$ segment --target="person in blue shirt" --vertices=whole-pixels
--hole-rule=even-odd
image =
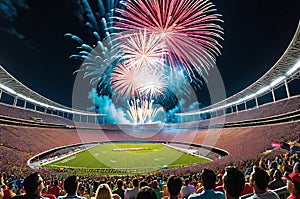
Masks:
[[[202,182],[204,189],[201,193],[196,194],[192,194],[187,198],[190,199],[225,199],[225,196],[223,192],[215,191],[213,189],[214,185],[216,181],[216,175],[213,170],[211,170],[206,168],[204,169],[203,170],[201,176]]]

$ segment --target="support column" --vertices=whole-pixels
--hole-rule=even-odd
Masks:
[[[244,102],[245,108],[245,110],[247,110],[247,106],[246,102]]]
[[[233,106],[231,106],[231,113],[233,113]]]
[[[48,108],[44,107],[44,113],[47,113],[47,109]]]
[[[79,122],[82,122],[82,118],[80,114],[79,115]]]
[[[17,95],[14,99],[13,106],[16,106],[18,98]]]
[[[287,80],[285,80],[285,87],[288,99],[289,97],[290,99],[290,94],[288,86]]]
[[[26,108],[27,102],[25,99],[24,102],[23,108]]]
[[[2,90],[0,90],[0,101],[2,97]]]
[[[236,105],[236,112],[238,113],[239,112],[237,103]]]
[[[257,96],[256,98],[255,96],[256,108],[258,108],[259,107],[258,100]]]
[[[276,102],[275,94],[274,89],[273,87],[271,91],[272,92],[273,102]]]

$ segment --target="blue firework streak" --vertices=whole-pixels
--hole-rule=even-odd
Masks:
[[[85,24],[87,31],[91,31],[96,41],[96,42],[92,44],[88,44],[83,41],[80,37],[70,33],[65,34],[65,36],[69,37],[73,40],[78,43],[78,47],[79,53],[70,56],[70,58],[79,60],[83,62],[82,67],[75,72],[84,72],[84,78],[91,77],[90,83],[93,84],[103,85],[103,81],[108,82],[107,72],[107,68],[110,68],[113,64],[111,49],[112,48],[111,35],[113,33],[112,24],[112,16],[113,16],[115,7],[118,5],[118,1],[110,0],[106,1],[106,7],[102,0],[97,0],[97,7],[96,11],[93,10],[88,0],[81,0],[81,4],[85,12],[85,16],[86,20]]]

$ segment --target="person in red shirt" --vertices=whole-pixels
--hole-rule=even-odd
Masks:
[[[9,183],[7,188],[3,190],[4,195],[3,198],[4,199],[10,199],[16,195],[13,191],[14,187],[14,183],[12,182],[10,183]]]
[[[51,189],[47,192],[50,194],[53,194],[57,197],[61,195],[62,191],[62,189],[59,185],[59,184],[58,180],[55,180],[54,182],[54,186],[50,188]]]
[[[286,175],[285,176],[287,180],[287,191],[288,191],[290,195],[289,196],[287,199],[300,199],[300,174],[295,172],[290,173],[292,174]]]

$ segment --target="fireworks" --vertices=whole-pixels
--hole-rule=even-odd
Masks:
[[[156,104],[170,94],[170,89],[189,94],[189,90],[181,87],[188,87],[183,80],[188,80],[199,86],[199,77],[203,77],[215,63],[215,56],[219,55],[221,46],[218,41],[223,33],[221,28],[218,24],[221,20],[212,3],[207,0],[134,0],[122,1],[117,5],[114,0],[107,0],[105,9],[103,0],[98,0],[98,11],[93,10],[87,0],[81,0],[85,13],[86,25],[93,34],[97,41],[91,45],[85,43],[78,37],[72,34],[65,34],[79,43],[79,54],[70,56],[73,58],[83,60],[82,67],[75,72],[84,72],[84,78],[89,77],[91,85],[97,83],[98,95],[116,94],[127,99],[128,108],[127,112],[133,123],[140,123],[151,122],[155,116],[163,107],[155,108]]]
[[[127,32],[127,34],[123,34],[119,37],[115,39],[114,44],[115,42],[114,51],[118,51],[115,54],[127,63],[129,67],[133,67],[137,69],[142,67],[155,69],[164,65],[164,61],[163,57],[165,53],[165,47],[164,43],[161,39],[160,35],[150,33],[145,30]]]
[[[138,86],[142,76],[138,74],[138,70],[129,67],[124,64],[119,64],[114,69],[111,75],[111,81],[112,85],[119,94],[128,97],[134,97],[138,95]]]
[[[219,54],[219,47],[221,47],[216,38],[221,38],[222,28],[214,23],[221,21],[218,14],[214,14],[215,10],[213,4],[206,0],[133,0],[121,2],[127,9],[117,9],[117,12],[123,16],[116,17],[115,29],[126,31],[134,29],[146,29],[156,34],[160,34],[166,46],[168,55],[167,57],[172,67],[178,67],[182,64],[186,72],[191,79],[194,75],[194,70],[200,74],[207,70],[214,65],[215,59],[215,55]]]

